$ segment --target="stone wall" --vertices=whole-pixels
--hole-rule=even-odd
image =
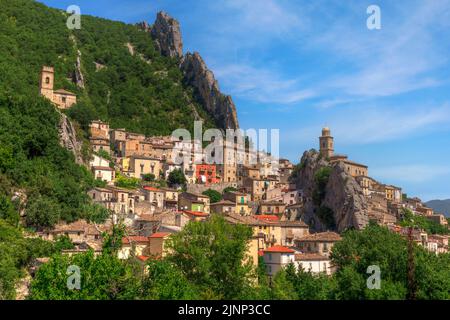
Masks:
[[[228,183],[223,183],[207,185],[193,184],[188,184],[187,188],[187,192],[195,193],[200,194],[207,190],[211,189],[220,192],[221,194],[225,188],[232,187],[237,188],[237,183],[227,182]]]

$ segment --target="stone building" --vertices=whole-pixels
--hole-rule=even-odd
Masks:
[[[43,66],[41,72],[39,88],[40,90],[40,94],[48,99],[53,103],[57,105],[61,109],[69,109],[72,105],[77,103],[77,98],[75,94],[70,92],[63,89],[54,90],[54,68],[47,66]]]
[[[102,120],[94,120],[96,121],[92,121],[90,125],[90,131],[91,137],[98,137],[110,139],[109,128],[109,124],[101,121]]]
[[[153,174],[157,180],[163,171],[163,168],[161,160],[157,158],[142,156],[134,155],[129,158],[129,166],[128,170],[134,178],[142,178],[142,176],[148,174]]]
[[[334,139],[331,135],[331,131],[328,127],[324,127],[322,131],[322,135],[319,139],[320,143],[320,152],[321,156],[329,160],[330,163],[343,162],[345,166],[347,172],[354,177],[361,176],[368,176],[368,166],[352,161],[350,161],[346,155],[334,154]]]
[[[321,255],[328,256],[331,252],[331,250],[335,243],[343,239],[341,237],[339,234],[332,232],[324,232],[322,233],[316,233],[307,235],[303,237],[297,238],[294,240],[296,247],[300,249],[304,253],[317,253]]]

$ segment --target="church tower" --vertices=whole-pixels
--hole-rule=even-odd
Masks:
[[[47,98],[52,101],[53,101],[54,97],[54,69],[53,67],[43,66],[41,73],[40,82],[40,93]]]
[[[326,127],[322,129],[322,136],[319,138],[320,142],[320,153],[323,157],[328,158],[332,157],[334,153],[334,139],[331,135],[330,128]]]

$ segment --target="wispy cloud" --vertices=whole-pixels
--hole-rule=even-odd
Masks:
[[[406,138],[410,138],[437,131],[450,130],[450,105],[446,104],[441,106],[425,108],[411,107],[406,111],[402,108],[393,108],[387,106],[383,106],[360,108],[352,108],[340,114],[322,119],[327,123],[319,123],[286,133],[285,139],[295,139],[298,141],[311,141],[316,138],[318,129],[322,126],[326,125],[333,128],[333,134],[339,138],[340,143],[349,145],[368,144],[400,140]]]
[[[247,64],[218,66],[214,68],[216,76],[223,79],[222,83],[233,92],[234,95],[240,97],[263,103],[290,104],[297,103],[315,96],[315,91],[308,89],[302,89],[298,79],[289,79],[283,78],[280,74],[273,70],[265,68],[256,68]]]
[[[411,5],[392,7],[389,16],[387,10],[382,11],[383,26],[381,31],[369,31],[362,26],[358,28],[347,19],[340,19],[330,26],[329,30],[314,40],[316,46],[325,47],[339,57],[348,61],[351,71],[344,74],[336,74],[329,79],[328,86],[339,90],[345,94],[370,97],[377,96],[390,96],[416,90],[441,85],[443,80],[430,73],[448,62],[447,53],[441,50],[441,39],[435,36],[433,27],[447,15],[448,16],[450,8],[450,0],[440,0],[429,3],[413,1]]]
[[[299,16],[299,13],[292,10],[290,4],[285,1],[275,0],[223,0],[219,1],[214,1],[213,6],[217,9],[222,11],[227,11],[229,15],[227,20],[233,24],[228,24],[225,28],[221,28],[222,33],[234,33],[251,32],[248,38],[253,38],[259,34],[264,34],[269,38],[282,35],[283,36],[301,27],[302,21]]]

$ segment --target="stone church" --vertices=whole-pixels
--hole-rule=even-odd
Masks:
[[[54,67],[44,66],[41,71],[40,84],[40,94],[47,98],[61,109],[67,109],[77,102],[77,98],[75,94],[70,92],[63,89],[54,90]]]

